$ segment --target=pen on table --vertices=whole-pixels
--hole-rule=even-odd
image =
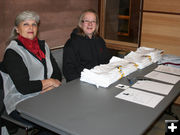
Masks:
[[[127,76],[126,78],[128,81],[130,85],[134,84],[134,83],[136,79],[137,78],[133,78],[129,79]]]
[[[150,80],[152,79],[141,78],[136,80],[141,81],[145,81]]]
[[[151,81],[151,79],[149,78],[143,78],[145,77],[139,78],[140,77],[130,78],[126,77],[126,78],[131,86],[132,85],[136,82],[139,81],[149,81],[147,80]]]

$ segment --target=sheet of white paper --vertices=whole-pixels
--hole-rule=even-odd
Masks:
[[[131,88],[129,88],[127,89],[115,96],[117,98],[129,101],[135,103],[150,107],[155,108],[160,102],[164,97],[165,96],[162,96],[146,92],[138,90]]]
[[[167,95],[168,95],[171,90],[172,89],[174,85],[171,85],[157,82],[146,80],[142,81],[138,81],[133,85],[132,86],[132,87],[141,89],[153,92],[162,94]]]
[[[158,80],[170,83],[174,84],[178,82],[180,79],[180,77],[179,76],[171,75],[169,74],[156,71],[153,71],[148,74],[144,76],[146,77]]]
[[[159,65],[156,69],[153,69],[157,71],[165,72],[173,74],[180,75],[180,68],[172,67],[163,65]]]

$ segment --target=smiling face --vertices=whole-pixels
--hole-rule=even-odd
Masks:
[[[26,21],[22,21],[16,28],[17,33],[25,38],[32,40],[37,36],[38,27],[36,21],[34,20],[24,20]]]
[[[92,36],[96,28],[96,15],[94,13],[90,12],[86,12],[83,18],[82,22],[80,26],[86,35],[90,38],[92,38]]]

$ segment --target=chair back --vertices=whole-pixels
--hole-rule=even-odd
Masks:
[[[18,128],[19,127],[24,128],[26,132],[26,135],[28,135],[28,131],[33,129],[34,127],[34,125],[30,123],[25,123],[20,121],[13,118],[7,114],[3,100],[4,98],[4,93],[3,82],[3,78],[1,74],[1,72],[0,73],[0,135],[1,135],[1,130],[2,130],[4,134],[8,135],[9,134],[13,134],[17,132]],[[0,71],[5,71],[4,70],[2,64],[2,62],[0,62]],[[3,131],[1,128],[5,126],[8,130],[9,131],[5,130]]]
[[[63,48],[59,48],[51,50],[52,56],[53,56],[55,60],[58,65],[58,66],[61,71],[62,78],[62,82],[63,84],[66,83],[65,78],[62,71],[63,59]]]
[[[3,86],[3,82],[1,74],[0,75],[0,114],[2,114],[4,107],[3,99],[4,97]]]
[[[3,84],[3,80],[0,72],[0,135],[1,135],[1,128],[3,125],[3,123],[1,117],[2,113],[4,112],[5,108],[3,101],[4,97]]]
[[[1,116],[1,115],[4,111],[5,107],[3,102],[4,96],[3,85],[3,81],[2,77],[1,72],[0,71],[0,116]],[[0,70],[1,71],[2,67],[2,62],[0,62]]]

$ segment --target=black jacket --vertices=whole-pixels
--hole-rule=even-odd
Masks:
[[[85,68],[90,69],[97,65],[102,64],[107,64],[109,61],[111,57],[111,56],[108,50],[105,45],[105,42],[101,37],[97,36],[95,38],[95,36],[91,39],[87,36],[81,36],[77,34],[78,30],[76,29],[74,29],[69,40],[66,43],[64,47],[63,54],[63,73],[66,79],[66,81],[70,81],[80,77],[80,75],[81,71]]]

